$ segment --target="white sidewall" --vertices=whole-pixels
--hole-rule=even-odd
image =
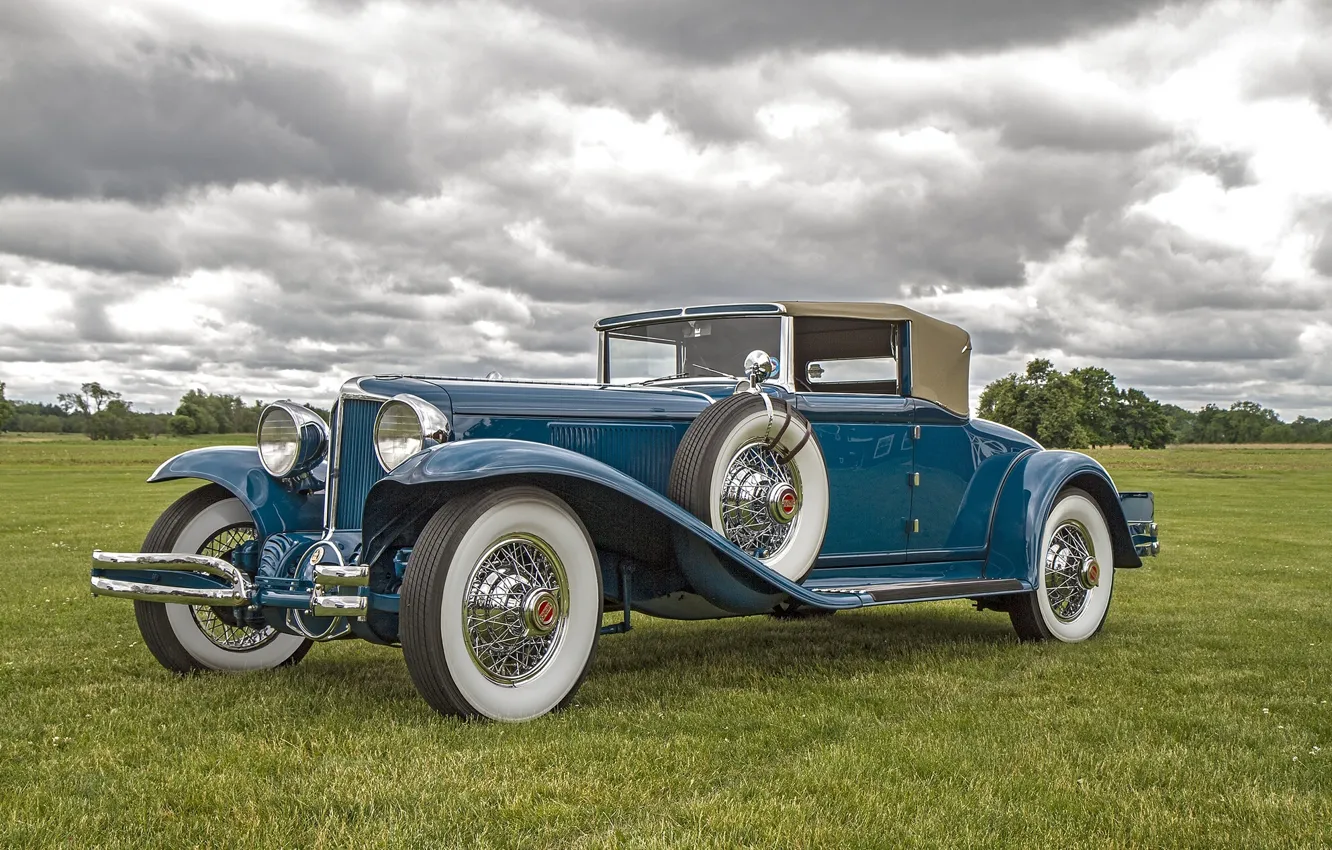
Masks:
[[[445,577],[440,618],[445,660],[453,683],[470,706],[484,716],[501,721],[520,721],[536,717],[555,709],[581,679],[600,628],[602,600],[595,552],[579,520],[567,509],[533,494],[506,500],[485,512],[463,535]],[[550,546],[563,565],[568,584],[569,606],[562,639],[542,669],[532,678],[512,686],[496,684],[483,674],[469,652],[462,610],[468,578],[492,544],[516,532],[536,536]]]
[[[280,633],[272,642],[253,650],[240,652],[225,649],[212,642],[202,631],[195,620],[189,606],[177,604],[165,604],[167,619],[176,638],[195,661],[208,668],[221,671],[247,671],[273,668],[288,660],[304,643],[304,638]],[[218,531],[233,525],[252,522],[249,512],[239,500],[232,498],[211,504],[196,515],[180,533],[170,551],[177,553],[196,554],[206,541]]]
[[[812,434],[791,462],[799,477],[801,493],[800,509],[785,544],[775,557],[760,559],[765,566],[793,581],[801,580],[813,566],[821,548],[826,530],[829,502],[829,490],[825,463],[816,439]],[[760,410],[740,421],[725,438],[717,457],[710,484],[708,510],[711,526],[720,533],[724,531],[719,507],[728,465],[742,447],[768,434],[769,418],[766,410]],[[805,435],[807,424],[793,418],[778,444],[785,449],[793,448]],[[785,415],[776,409],[772,430],[775,435]]]
[[[1047,520],[1043,529],[1037,595],[1043,622],[1054,638],[1066,642],[1079,642],[1093,636],[1106,616],[1111,597],[1114,577],[1112,542],[1107,524],[1098,506],[1090,498],[1077,494],[1071,494],[1058,501]],[[1047,594],[1044,560],[1055,530],[1063,523],[1070,520],[1081,523],[1090,533],[1094,557],[1100,566],[1099,585],[1090,590],[1087,602],[1079,616],[1071,622],[1062,622],[1052,611]]]

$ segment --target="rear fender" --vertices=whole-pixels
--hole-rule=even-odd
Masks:
[[[197,479],[214,483],[224,487],[243,503],[253,517],[261,538],[285,531],[315,530],[322,527],[322,496],[290,489],[267,473],[260,462],[257,448],[244,446],[218,446],[187,451],[166,461],[146,480],[150,483],[183,479]],[[322,466],[314,470],[314,477],[322,483],[326,472]]]
[[[581,517],[603,559],[635,565],[633,598],[637,600],[688,589],[729,613],[764,612],[788,596],[806,604],[826,608],[851,608],[864,604],[856,595],[814,593],[768,569],[698,518],[662,494],[613,467],[573,451],[541,443],[503,439],[480,439],[443,444],[411,458],[371,488],[363,513],[364,561],[372,564],[391,546],[409,545],[440,505],[478,486],[519,480],[545,487],[565,499]]]
[[[990,548],[984,571],[985,579],[1017,578],[1037,586],[1041,539],[1045,520],[1059,494],[1068,487],[1079,487],[1096,500],[1109,526],[1114,564],[1118,568],[1141,567],[1141,560],[1135,550],[1118,494],[1108,473],[1093,459],[1076,451],[1035,451],[1016,462],[1002,486],[993,515],[990,537]]]

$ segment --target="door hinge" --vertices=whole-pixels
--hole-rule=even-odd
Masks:
[[[920,528],[919,519],[911,519],[906,522],[908,533],[919,533]]]
[[[919,440],[921,436],[921,426],[915,425],[912,430],[912,436],[913,440]]]
[[[915,487],[920,485],[920,472],[913,472],[908,474],[908,481],[910,486]]]

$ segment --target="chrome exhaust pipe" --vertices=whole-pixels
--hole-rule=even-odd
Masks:
[[[230,586],[223,588],[189,588],[139,581],[133,581],[93,575],[90,580],[92,593],[96,595],[156,602],[221,607],[238,607],[250,604],[254,594],[252,583],[246,574],[226,561],[208,556],[171,553],[114,553],[95,550],[92,555],[93,569],[132,569],[156,572],[180,572],[199,573],[224,580]]]

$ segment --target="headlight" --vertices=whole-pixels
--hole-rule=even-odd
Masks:
[[[278,478],[287,478],[309,472],[327,455],[329,438],[327,426],[317,414],[307,408],[288,401],[280,401],[268,405],[261,414],[258,427],[257,442],[261,463],[269,474]]]
[[[374,439],[376,454],[381,466],[387,471],[391,471],[407,459],[426,447],[426,441],[443,442],[448,438],[451,428],[448,417],[432,404],[414,395],[401,394],[384,403],[379,410],[374,427]]]

